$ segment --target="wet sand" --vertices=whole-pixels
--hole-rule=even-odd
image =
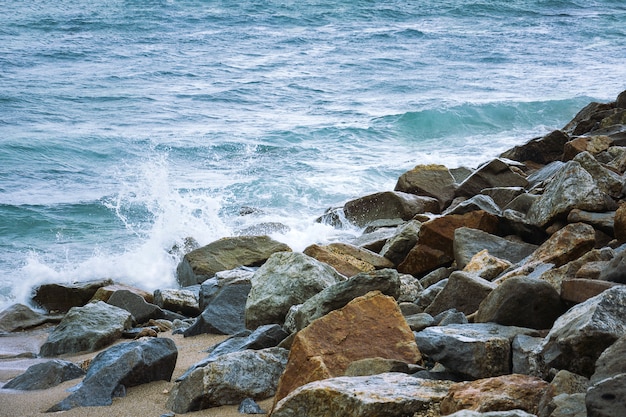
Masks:
[[[66,390],[79,383],[81,379],[76,379],[46,390],[22,391],[0,389],[0,417],[11,417],[52,416],[61,415],[69,417],[128,417],[158,417],[171,411],[165,408],[169,391],[174,387],[174,382],[160,381],[128,388],[126,397],[114,398],[112,406],[96,407],[80,407],[68,411],[53,413],[44,412],[70,394]],[[13,333],[0,337],[0,386],[22,373],[31,365],[47,360],[35,357],[40,347],[45,341],[47,336],[46,329],[41,328],[33,331]],[[192,365],[207,356],[206,349],[226,338],[226,336],[212,335],[201,335],[188,338],[168,333],[159,333],[159,337],[168,337],[174,340],[178,348],[178,358],[172,381],[182,374]],[[212,408],[185,414],[190,417],[198,416],[209,417],[216,416],[242,416],[235,405]],[[65,355],[58,358],[79,364],[94,357],[98,352],[75,355]],[[258,402],[264,410],[270,410],[272,399]],[[14,357],[19,354],[23,357]]]

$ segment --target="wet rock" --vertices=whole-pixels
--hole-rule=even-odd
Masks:
[[[289,247],[266,236],[240,236],[223,238],[187,253],[177,268],[177,279],[182,287],[199,284],[212,277],[219,271],[230,270],[240,266],[260,266],[274,253],[278,252],[291,251]]]
[[[195,317],[200,314],[199,303],[199,288],[187,287],[189,288],[173,289],[159,289],[155,290],[154,295],[155,304],[161,308],[161,309],[170,311],[190,317]]]
[[[0,312],[0,332],[11,332],[23,330],[38,326],[46,323],[60,321],[60,317],[53,317],[44,315],[37,312],[25,305],[17,303],[9,306]]]
[[[381,250],[380,254],[390,260],[395,265],[400,264],[404,259],[408,253],[413,247],[417,243],[419,230],[422,223],[416,220],[412,220],[401,226],[399,226],[397,231],[385,244]]]
[[[110,296],[107,302],[109,304],[123,309],[131,313],[134,323],[139,324],[145,323],[151,319],[158,319],[165,318],[165,313],[156,305],[148,303],[144,298],[137,294],[127,290],[118,290]]]
[[[95,351],[112,343],[121,337],[123,330],[131,327],[131,314],[124,310],[100,301],[88,304],[83,307],[73,307],[49,336],[45,344],[41,347],[40,355],[47,357],[84,351]]]
[[[483,189],[488,188],[511,186],[516,186],[525,187],[528,181],[511,167],[517,164],[503,159],[497,158],[482,165],[458,186],[456,195],[472,197],[480,193]]]
[[[333,242],[326,246],[331,252],[339,256],[344,257],[358,266],[365,264],[367,269],[363,269],[363,272],[371,271],[370,266],[377,270],[393,267],[393,263],[386,258],[373,251],[350,244],[338,242]]]
[[[27,390],[38,390],[47,389],[58,385],[63,382],[84,376],[86,372],[72,362],[55,359],[30,366],[24,373],[16,377],[3,386],[2,389]]]
[[[299,309],[294,313],[293,317],[296,331],[303,329],[315,320],[327,314],[332,311],[342,308],[351,301],[358,297],[363,296],[371,291],[379,291],[384,294],[392,297],[397,298],[400,290],[400,279],[396,270],[390,269],[384,269],[384,270],[360,273],[345,281],[334,284],[305,301]]]
[[[429,212],[434,213],[439,213],[439,201],[431,197],[419,196],[402,192],[380,192],[349,201],[344,206],[344,213],[348,221],[360,227],[364,227],[370,222],[381,219],[389,219],[400,218],[404,220],[409,220],[417,214]]]
[[[451,386],[449,392],[440,405],[441,413],[445,415],[464,409],[472,410],[481,412],[511,410],[519,409],[533,414],[537,413],[537,406],[548,385],[545,381],[535,377],[517,374],[513,374],[473,381],[457,383]]]
[[[402,315],[394,299],[375,291],[355,299],[339,310],[335,310],[315,321],[296,334],[292,345],[288,363],[284,373],[281,377],[275,398],[275,403],[297,388],[313,381],[343,375],[349,364],[357,360],[376,357],[394,359],[413,364],[421,362],[421,356],[409,327]]]
[[[492,198],[487,195],[479,194],[450,207],[448,210],[444,211],[443,215],[454,214],[464,214],[473,211],[482,210],[493,215],[498,216],[501,214],[501,208],[494,202]]]
[[[455,271],[450,276],[445,286],[437,295],[430,305],[426,308],[424,312],[432,315],[435,315],[449,309],[454,308],[466,314],[472,314],[477,310],[481,302],[492,291],[496,288],[496,285],[482,278],[466,273],[459,271]]]
[[[65,411],[76,407],[97,406],[111,405],[113,396],[129,387],[160,380],[169,381],[174,370],[178,354],[175,343],[169,338],[151,338],[116,345],[98,354],[92,361],[88,371],[79,388],[68,397],[48,410],[48,412]]]
[[[268,398],[274,395],[279,378],[285,367],[289,352],[285,349],[275,347],[257,351],[253,350],[248,350],[222,355],[205,366],[194,370],[173,388],[167,401],[166,407],[177,413],[184,413],[222,405],[237,404],[247,398],[258,400]]]
[[[538,329],[550,329],[557,318],[566,311],[566,307],[561,301],[559,293],[547,282],[526,277],[514,277],[503,282],[487,295],[485,299],[481,302],[474,320],[478,322],[492,322],[504,325]]]
[[[350,243],[354,245],[374,252],[379,253],[389,238],[390,239],[394,235],[396,228],[394,227],[382,227],[370,232],[364,232],[362,235],[351,240]]]
[[[455,180],[448,168],[442,165],[433,165],[419,165],[411,170],[404,173],[400,176],[394,189],[396,191],[432,197],[439,201],[440,209],[447,207],[454,197],[455,187]]]
[[[556,161],[561,159],[563,152],[564,145],[570,140],[569,136],[560,130],[556,130],[540,138],[533,139],[523,145],[515,147],[501,154],[501,157],[523,162],[530,161],[545,165],[551,162]]]
[[[372,376],[352,377],[337,377],[309,383],[294,391],[275,405],[271,413],[271,417],[299,417],[305,415],[324,417],[333,417],[337,416],[350,417],[375,416],[401,417],[424,411],[440,402],[447,392],[450,382],[426,380],[397,373],[387,373]]]
[[[345,280],[343,276],[339,274],[330,266],[301,253],[283,252],[272,255],[265,264],[256,271],[252,279],[252,286],[247,300],[245,316],[247,328],[253,329],[264,324],[282,324],[291,306],[300,304],[329,286]]]
[[[440,362],[450,371],[470,379],[477,379],[509,374],[511,370],[511,342],[516,335],[521,334],[532,336],[539,336],[535,330],[501,325],[491,323],[469,324],[454,324],[446,326],[429,327],[415,334],[415,340],[420,351],[432,360]]]
[[[595,369],[595,362],[603,351],[620,337],[626,334],[626,315],[623,307],[626,302],[626,286],[615,286],[590,299],[571,308],[557,320],[545,339],[539,352],[543,359],[546,369],[552,368],[563,369],[588,377],[592,375]]]
[[[109,278],[102,280],[97,280],[81,282],[70,284],[60,284],[56,283],[48,284],[44,284],[36,288],[34,291],[33,301],[39,306],[50,312],[67,312],[73,307],[81,307],[88,303],[94,295],[98,288],[114,284]]]

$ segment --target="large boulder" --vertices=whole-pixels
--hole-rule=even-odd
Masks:
[[[455,271],[449,276],[448,281],[444,287],[437,295],[430,305],[423,311],[434,316],[444,311],[454,308],[468,315],[474,313],[478,308],[480,304],[496,287],[496,285],[484,279],[474,275],[460,271]]]
[[[184,413],[217,406],[238,404],[246,398],[251,398],[256,400],[269,398],[274,395],[279,378],[287,363],[288,351],[282,348],[275,347],[257,351],[253,350],[245,350],[220,356],[216,360],[194,370],[171,390],[166,407],[176,413]]]
[[[418,239],[419,230],[422,223],[416,220],[412,220],[398,227],[397,231],[391,238],[387,240],[380,252],[380,254],[390,260],[396,266],[402,262],[408,253],[415,245]]]
[[[482,412],[512,410],[519,409],[536,415],[539,402],[548,386],[547,382],[535,377],[517,374],[513,374],[467,382],[460,382],[451,386],[449,392],[440,405],[441,413],[445,415],[461,410],[466,409]]]
[[[83,306],[89,302],[99,288],[113,284],[113,281],[109,279],[104,279],[65,284],[54,283],[48,284],[44,284],[34,289],[33,301],[39,306],[50,312],[59,312],[64,313],[68,311],[73,307],[79,307]]]
[[[2,387],[3,389],[26,390],[40,390],[53,387],[65,381],[81,377],[85,375],[85,371],[72,362],[56,359],[36,364],[29,367],[24,373],[17,376]]]
[[[577,155],[573,160],[578,163],[591,175],[601,191],[606,194],[616,199],[617,199],[623,196],[624,181],[622,176],[603,166],[588,152],[585,151]]]
[[[29,328],[38,326],[42,324],[57,320],[57,318],[44,315],[33,310],[29,307],[23,304],[17,303],[18,304],[13,304],[0,311],[0,332],[11,332],[25,330]]]
[[[511,355],[511,344],[514,337],[520,334],[532,336],[539,336],[538,332],[531,329],[500,325],[492,323],[478,323],[476,324],[455,324],[444,326],[429,327],[415,334],[415,339],[420,351],[431,359],[444,365],[446,369],[468,379],[477,379],[503,375],[511,373],[512,360]]]
[[[177,267],[177,279],[182,287],[199,284],[212,277],[219,271],[230,270],[240,266],[261,266],[273,253],[291,251],[290,247],[274,240],[267,236],[240,236],[223,238],[187,253]]]
[[[166,338],[146,338],[148,339],[118,344],[100,353],[93,359],[86,375],[76,391],[59,403],[49,409],[48,412],[65,411],[76,407],[99,406],[111,405],[113,396],[129,387],[161,380],[169,381],[175,368],[178,352],[173,340]]]
[[[131,313],[134,323],[139,324],[147,323],[150,319],[156,319],[165,318],[165,314],[161,308],[154,304],[148,303],[144,298],[137,294],[128,290],[118,290],[110,296],[107,302],[109,304],[123,309]]]
[[[450,385],[449,381],[435,381],[416,378],[399,373],[386,373],[371,376],[349,377],[337,377],[309,383],[295,390],[275,405],[270,415],[274,417],[299,417],[304,416],[329,417],[371,417],[375,416],[398,417],[411,416],[436,406],[446,394]]]
[[[517,186],[524,187],[528,184],[526,179],[518,173],[519,169],[513,161],[496,158],[482,165],[458,186],[456,193],[458,195],[472,197],[480,193],[483,189],[490,188],[508,186]]]
[[[440,209],[447,207],[454,198],[455,188],[455,180],[448,168],[442,165],[418,165],[411,170],[404,173],[399,177],[394,190],[413,194],[427,196],[435,198],[439,201]]]
[[[626,312],[623,307],[626,303],[626,287],[620,285],[613,287],[590,299],[571,308],[556,321],[541,346],[539,350],[545,369],[540,369],[539,372],[547,372],[548,368],[564,369],[588,377],[594,373],[596,361],[604,350],[618,339],[626,334]]]
[[[392,219],[399,218],[405,220],[409,220],[417,214],[429,212],[434,213],[439,213],[439,202],[435,198],[415,195],[402,192],[391,192],[390,191],[372,194],[349,201],[344,206],[344,213],[348,221],[360,227],[364,227],[369,223],[381,219]]]
[[[611,198],[600,190],[592,175],[587,171],[576,161],[570,161],[564,165],[547,185],[542,195],[531,206],[527,214],[527,222],[543,227],[556,220],[565,219],[572,209],[578,209],[597,212],[608,211],[613,203]]]
[[[545,165],[554,161],[560,160],[563,154],[563,150],[564,146],[570,139],[568,135],[560,130],[556,130],[542,137],[533,139],[523,145],[517,146],[501,154],[501,157],[523,162],[531,161],[540,164]]]
[[[88,304],[83,307],[72,307],[57,327],[50,334],[47,341],[42,346],[40,352],[41,356],[47,357],[84,351],[95,351],[112,343],[121,337],[123,330],[130,328],[132,320],[130,312],[100,301]]]
[[[291,306],[303,303],[311,297],[326,288],[334,284],[345,280],[345,278],[328,265],[303,254],[295,252],[281,252],[271,256],[265,264],[256,271],[251,281],[252,285],[246,304],[245,316],[247,328],[253,329],[261,325],[277,323],[282,324]]]
[[[403,361],[412,364],[421,362],[421,356],[410,329],[394,299],[375,291],[355,299],[339,310],[335,310],[318,319],[296,334],[291,349],[288,363],[284,373],[281,377],[275,398],[275,404],[295,389],[312,381],[343,375],[351,362],[362,359],[378,357]]]
[[[396,270],[390,269],[386,269],[367,273],[365,272],[356,275],[345,281],[337,283],[323,290],[306,301],[297,309],[293,316],[294,323],[297,331],[301,330],[310,324],[310,323],[334,310],[342,308],[351,301],[372,291],[379,291],[384,294],[393,297],[397,299],[400,288],[400,279]]]
[[[624,360],[626,352],[626,336],[622,336],[602,353],[596,362],[595,371],[591,378],[591,386],[586,395],[586,408],[589,416],[600,417],[606,417],[626,414],[626,364]]]
[[[566,309],[560,298],[559,294],[548,282],[521,276],[508,279],[498,286],[481,302],[474,320],[476,322],[492,322],[504,325],[538,329],[550,329],[556,320]]]

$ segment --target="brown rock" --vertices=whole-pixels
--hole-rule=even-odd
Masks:
[[[585,301],[618,284],[612,282],[590,279],[566,279],[561,282],[561,299],[567,302],[580,303]]]
[[[484,249],[473,256],[470,261],[463,269],[463,271],[468,273],[473,274],[490,281],[494,279],[508,268],[512,266],[511,262],[496,257],[489,254],[488,250]]]
[[[441,209],[445,208],[451,202],[454,197],[455,187],[455,179],[447,168],[442,165],[430,164],[432,165],[419,165],[401,175],[398,180],[394,190],[414,194],[427,196],[435,198],[439,201]]]
[[[478,308],[480,304],[496,287],[496,285],[486,280],[468,273],[454,271],[450,276],[445,286],[438,294],[430,305],[426,308],[424,312],[434,316],[442,312],[453,308],[467,315],[474,313]]]
[[[412,364],[421,363],[421,355],[418,349],[412,332],[402,315],[400,309],[393,298],[374,291],[355,299],[340,310],[336,310],[317,320],[296,334],[291,349],[287,366],[279,382],[275,398],[275,404],[295,389],[310,382],[343,375],[350,364],[361,359],[378,357],[397,360]]]
[[[468,409],[480,412],[501,411],[520,409],[536,415],[539,402],[548,386],[547,382],[535,377],[518,374],[512,374],[469,382],[463,382],[452,385],[447,396],[443,400],[440,405],[442,415],[450,414],[460,410]]]
[[[529,161],[535,162],[541,164],[546,164],[561,159],[563,152],[563,148],[569,139],[569,136],[561,131],[557,130],[545,136],[540,138],[533,139],[523,145],[515,147],[503,153],[501,156],[502,157],[522,162]]]
[[[40,306],[50,312],[67,312],[73,307],[81,307],[88,303],[90,299],[94,296],[98,288],[105,286],[112,285],[113,281],[109,279],[97,280],[74,283],[75,284],[44,284],[36,288],[33,301]]]
[[[364,263],[371,265],[376,269],[393,268],[393,263],[388,259],[370,250],[349,244],[345,243],[336,242],[328,244],[327,246],[330,251],[338,255],[347,257],[350,259],[355,259],[357,264]]]
[[[595,243],[595,233],[593,227],[584,223],[573,223],[566,226],[555,233],[534,252],[530,257],[527,263],[531,264],[536,262],[551,263],[558,267],[563,265],[582,256],[593,248]]]
[[[610,137],[601,135],[599,136],[581,136],[570,141],[564,144],[563,149],[563,161],[568,161],[573,159],[579,153],[586,151],[594,155],[606,150],[612,145],[613,141]]]
[[[113,284],[98,288],[94,295],[90,301],[102,301],[107,302],[113,293],[119,290],[126,290],[138,295],[142,297],[145,301],[149,303],[154,304],[154,298],[152,293],[142,290],[138,288],[123,284]]]
[[[350,277],[361,272],[373,271],[375,268],[370,264],[357,260],[356,258],[334,253],[326,246],[322,246],[315,244],[306,247],[303,253],[321,262],[323,262],[331,266],[341,274],[347,277]]]
[[[434,198],[399,192],[380,192],[349,201],[344,206],[344,213],[347,219],[358,226],[362,227],[373,221],[383,219],[392,219],[399,218],[405,220],[409,220],[417,214],[426,212],[437,213],[440,211],[439,206],[439,202]]]
[[[614,220],[614,234],[619,243],[623,243],[626,242],[626,204],[621,204],[618,208],[615,213]]]

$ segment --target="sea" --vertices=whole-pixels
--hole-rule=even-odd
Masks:
[[[420,163],[473,168],[511,147],[560,128],[590,101],[611,101],[626,88],[626,3],[622,0],[241,0],[237,1],[203,0],[3,0],[0,18],[0,308],[16,302],[28,303],[34,286],[49,282],[69,283],[106,277],[148,290],[177,287],[175,271],[189,237],[201,245],[263,225],[272,237],[301,252],[309,244],[351,239],[362,230],[315,222],[328,209],[373,192],[393,190],[398,176]]]

